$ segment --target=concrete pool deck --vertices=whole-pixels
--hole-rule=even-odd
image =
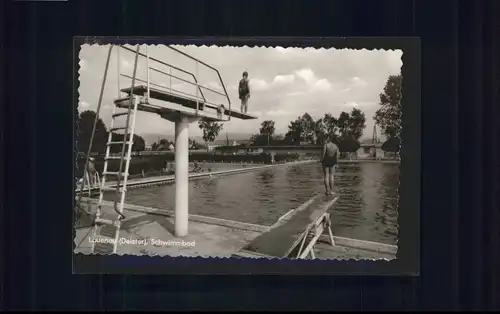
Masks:
[[[173,211],[162,210],[148,207],[126,204],[124,212],[126,218],[122,223],[119,237],[122,243],[118,245],[117,254],[160,256],[213,257],[230,257],[263,233],[269,230],[273,226],[265,226],[197,215],[189,215],[189,235],[181,239],[174,237]],[[335,246],[329,245],[327,234],[321,236],[315,248],[316,258],[321,259],[383,259],[390,260],[396,258],[397,246],[334,236]],[[90,227],[75,229],[75,253],[89,254],[91,250],[91,241],[92,233]],[[103,216],[111,218],[116,217],[112,202],[103,201]],[[90,205],[95,212],[97,202],[93,199],[83,198],[82,201]]]
[[[212,177],[228,175],[254,171],[275,167],[297,165],[317,162],[317,160],[304,160],[295,162],[283,163],[254,166],[247,166],[253,164],[243,164],[241,168],[199,173],[189,173],[188,177],[190,180],[200,178],[213,176]],[[175,182],[175,175],[167,175],[163,176],[158,176],[146,178],[130,179],[127,182],[127,188],[131,188],[146,187]],[[104,187],[107,188],[116,188],[116,183],[112,181],[106,183]],[[99,186],[91,187],[90,191],[95,193],[101,190]],[[74,190],[77,193],[81,192],[79,187]],[[84,188],[85,193],[90,189],[86,188]]]
[[[266,227],[201,216],[195,215],[189,215],[189,235],[180,240],[174,236],[173,212],[134,205],[126,204],[124,212],[126,219],[122,221],[119,239],[123,239],[117,250],[117,254],[176,256],[230,257],[233,253],[260,234]],[[75,244],[75,253],[90,253],[92,232],[87,228],[76,229]],[[116,216],[112,202],[103,201],[103,216]],[[97,201],[86,198],[81,201],[93,203],[92,209],[96,208]],[[142,240],[142,244],[134,244],[133,242]]]

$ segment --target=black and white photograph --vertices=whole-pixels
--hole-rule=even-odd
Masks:
[[[402,50],[271,47],[179,45],[82,44],[78,57],[78,102],[75,125],[75,160],[74,253],[106,255],[112,254],[141,256],[316,259],[395,260],[398,248],[398,219],[400,158],[402,122]]]

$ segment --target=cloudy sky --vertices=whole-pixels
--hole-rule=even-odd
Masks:
[[[378,106],[379,96],[389,75],[400,73],[402,51],[330,49],[272,48],[173,46],[218,69],[229,94],[233,109],[240,110],[240,102],[238,98],[237,85],[243,71],[248,71],[252,93],[249,102],[249,113],[258,116],[257,120],[235,120],[225,123],[224,132],[256,133],[261,122],[265,120],[275,120],[277,133],[286,133],[289,122],[306,112],[316,119],[328,112],[336,116],[342,111],[349,111],[354,107],[361,109],[365,113],[367,121],[364,137],[370,139],[374,122],[372,117]],[[83,45],[80,54],[80,62],[79,111],[96,109],[109,46]],[[100,116],[109,127],[113,99],[118,97],[118,68],[117,60],[120,60],[120,73],[132,76],[134,54],[120,48],[119,56],[113,50]],[[174,125],[154,114],[142,113],[137,116],[136,133],[159,134],[174,135]],[[164,46],[149,46],[149,56],[196,74],[196,62]],[[195,87],[157,72],[150,71],[150,79],[154,83],[190,94],[196,94]],[[198,79],[200,83],[215,90],[222,90],[220,82],[214,71],[198,65]],[[150,66],[184,79],[190,79],[185,74],[160,64],[150,61]],[[139,57],[137,78],[146,80],[146,59]],[[205,96],[209,102],[218,103],[224,102],[219,95],[205,91]],[[132,81],[122,76],[119,81],[120,88],[129,87]],[[190,128],[190,137],[202,134],[195,123]],[[141,52],[145,52],[145,46],[141,46]]]

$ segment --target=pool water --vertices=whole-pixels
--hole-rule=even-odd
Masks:
[[[324,193],[324,188],[321,167],[316,163],[299,165],[281,166],[227,176],[194,180],[189,182],[189,211],[193,214],[264,225],[273,225],[279,217],[308,200],[317,192]],[[335,176],[335,189],[340,197],[337,203],[331,208],[332,228],[335,235],[390,244],[397,244],[397,220],[399,173],[398,164],[366,163],[339,164]],[[127,192],[126,202],[131,204],[170,210],[174,210],[175,184],[169,184],[155,187],[132,189]],[[103,197],[107,200],[113,200],[113,195],[107,194]]]

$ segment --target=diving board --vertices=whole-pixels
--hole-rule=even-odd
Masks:
[[[320,195],[316,195],[301,208],[300,206],[296,211],[286,215],[267,231],[260,235],[232,256],[260,258],[258,257],[273,258],[285,258],[290,257],[302,259],[308,256],[315,259],[314,250],[314,246],[325,230],[328,231],[331,246],[335,245],[330,225],[330,215],[327,211],[338,200],[338,196]]]
[[[200,98],[193,97],[188,95],[181,95],[177,92],[173,91],[172,92],[149,87],[149,101],[146,102],[142,101],[139,105],[139,110],[154,113],[163,114],[167,114],[171,112],[180,112],[192,116],[201,116],[212,121],[225,121],[217,114],[218,106],[207,102]],[[257,119],[257,117],[252,115],[231,110],[224,107],[223,115],[246,120]],[[143,96],[148,94],[148,86],[140,85],[133,88],[133,94],[139,96]],[[161,105],[151,103],[151,99],[154,99],[169,103],[181,105],[183,107],[161,103]],[[128,98],[117,100],[118,101],[117,105],[122,108],[128,108],[128,107],[125,101]],[[122,89],[120,90],[129,95],[131,94],[131,87]]]

